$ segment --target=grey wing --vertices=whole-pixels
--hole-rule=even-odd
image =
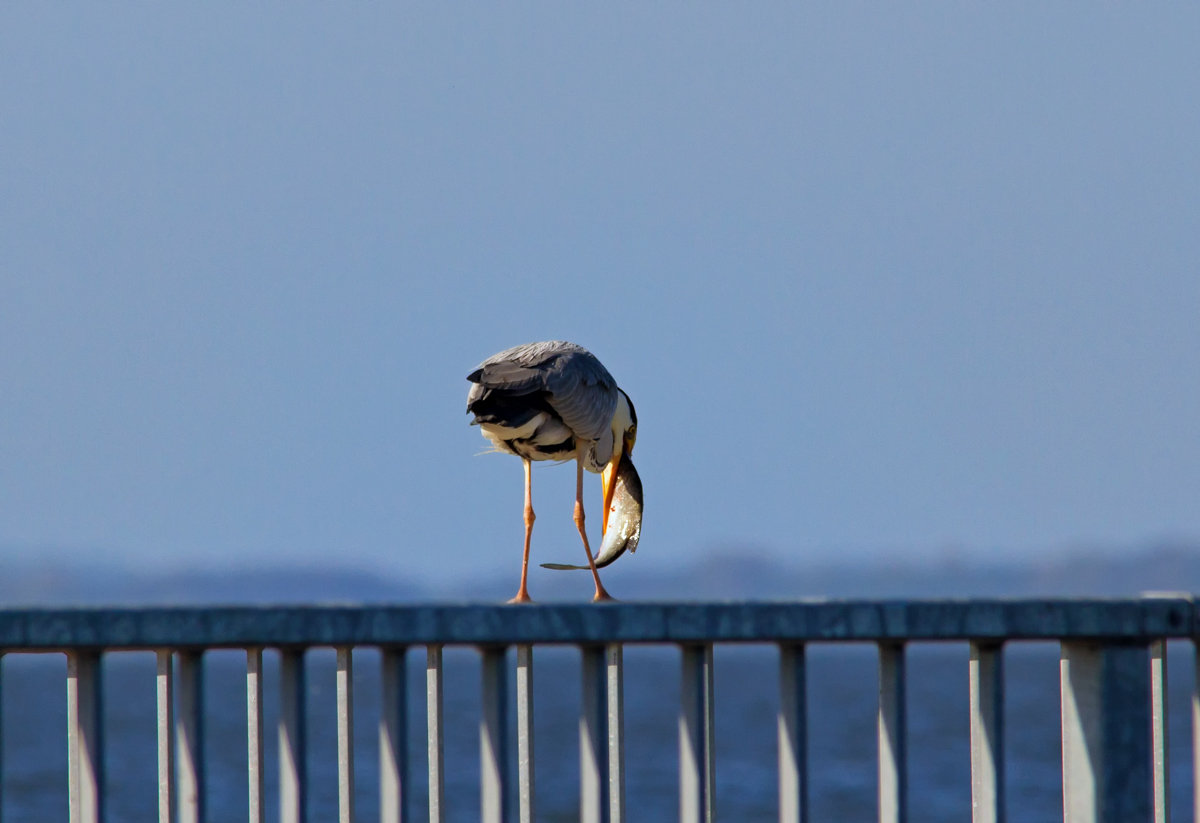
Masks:
[[[473,384],[468,397],[468,407],[494,390],[509,395],[521,395],[544,391],[550,405],[578,438],[599,441],[609,432],[617,401],[616,382],[598,359],[584,348],[564,341],[548,341],[522,345],[496,354],[484,361],[468,378]]]
[[[478,400],[486,398],[493,390],[513,397],[545,391],[545,372],[549,362],[559,355],[564,348],[573,345],[559,341],[551,341],[521,345],[501,352],[483,361],[477,369],[466,377],[472,384],[468,398],[468,410]]]
[[[617,386],[610,374],[595,357],[585,350],[561,354],[547,371],[546,387],[549,393],[549,403],[578,438],[603,442],[611,432],[611,426],[617,403]]]

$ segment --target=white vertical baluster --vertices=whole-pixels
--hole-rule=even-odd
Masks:
[[[1191,698],[1193,794],[1193,819],[1196,823],[1200,823],[1200,645],[1193,641],[1193,688]]]
[[[623,712],[623,646],[614,642],[606,647],[607,675],[608,751],[609,803],[609,823],[626,823],[625,806],[625,778]]]
[[[407,797],[409,788],[407,716],[407,693],[406,648],[383,648],[381,661],[382,687],[381,712],[379,729],[380,745],[380,823],[407,823]]]
[[[338,744],[338,775],[339,823],[354,823],[354,756],[353,733],[353,660],[351,647],[338,647],[336,651],[337,670],[336,679]]]
[[[507,819],[507,798],[508,784],[507,683],[505,667],[506,651],[505,647],[489,647],[482,649],[482,715],[480,723],[481,811],[481,823],[504,823]]]
[[[1004,694],[1002,646],[996,642],[983,643],[973,642],[970,646],[969,679],[970,695],[970,725],[973,823],[1001,823],[1005,820],[1004,739]]]
[[[785,643],[780,645],[780,667],[779,671],[780,705],[777,722],[779,785],[779,823],[807,823],[807,725],[806,702],[806,666],[805,649],[802,644]]]
[[[172,823],[175,800],[174,733],[173,687],[174,683],[174,672],[172,650],[160,648],[157,652],[157,756],[158,778],[158,818],[161,823]]]
[[[682,646],[681,708],[679,722],[680,766],[680,823],[713,823],[715,818],[714,785],[715,772],[713,672],[713,649],[711,644],[699,645]]]
[[[103,820],[104,786],[102,695],[101,659],[99,652],[88,650],[77,650],[68,653],[67,690],[68,695],[69,803],[70,823],[99,823]]]
[[[1103,764],[1098,752],[1102,745],[1101,741],[1103,725],[1100,715],[1101,705],[1102,652],[1098,644],[1062,642],[1060,660],[1064,814],[1065,823],[1098,823],[1102,820]]]
[[[905,665],[905,652],[902,643],[879,643],[878,786],[878,811],[880,823],[905,823],[907,816],[906,700]]]
[[[280,823],[306,823],[307,774],[306,763],[306,684],[304,649],[287,648],[280,651],[280,665],[279,769],[280,783]]]
[[[71,823],[100,823],[104,817],[104,746],[103,683],[100,652],[89,650],[77,650],[67,654],[67,736]]]
[[[716,823],[716,791],[715,782],[716,760],[715,735],[714,647],[708,643],[705,647],[704,663],[706,672],[705,685],[705,731],[706,771],[707,823]]]
[[[248,757],[248,823],[265,823],[264,759],[263,690],[262,649],[256,647],[246,649],[247,663],[247,735]]]
[[[178,697],[176,717],[177,814],[178,823],[205,823],[203,690],[203,652],[196,650],[178,652],[179,668]]]
[[[516,688],[517,710],[519,823],[535,823],[535,775],[533,653],[533,645],[517,645]]]
[[[605,754],[605,713],[606,693],[604,649],[598,646],[586,646],[581,648],[581,711],[579,724],[580,744],[580,823],[603,823],[605,819],[606,794],[605,787],[607,760]]]
[[[428,769],[429,791],[429,823],[445,823],[444,760],[443,669],[443,649],[441,645],[429,645],[427,649],[426,685],[427,689]]]
[[[1170,823],[1169,771],[1169,747],[1167,705],[1167,673],[1166,640],[1158,640],[1150,644],[1151,675],[1150,679],[1153,774],[1154,823]]]
[[[3,799],[4,795],[3,788],[4,759],[3,734],[3,713],[1,708],[0,710],[0,821],[3,821]],[[0,650],[0,707],[3,705],[3,661],[4,653]]]
[[[1152,784],[1150,664],[1147,646],[1080,641],[1063,642],[1060,663],[1061,688],[1064,822],[1069,823],[1104,823],[1108,821],[1149,820],[1153,814]]]

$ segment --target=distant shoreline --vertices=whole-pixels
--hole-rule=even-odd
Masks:
[[[783,598],[813,596],[850,597],[1078,596],[1134,595],[1150,591],[1200,591],[1200,545],[1168,544],[1125,553],[1073,550],[1050,554],[1035,561],[1027,559],[988,561],[959,557],[909,559],[904,557],[841,563],[786,563],[752,552],[714,551],[675,571],[642,564],[633,557],[606,570],[604,577],[618,597],[629,599],[693,598],[716,599]],[[454,598],[489,600],[506,599],[515,583],[513,575],[466,576],[459,585],[435,586],[389,574],[336,564],[218,569],[141,570],[120,564],[96,565],[0,560],[0,606],[37,605],[145,605],[158,604],[342,602],[410,602]],[[542,572],[533,581],[535,599],[553,601],[586,599],[590,591],[584,578],[569,572]]]

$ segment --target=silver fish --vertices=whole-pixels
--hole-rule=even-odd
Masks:
[[[640,538],[643,510],[643,491],[639,475],[630,457],[626,455],[621,458],[617,472],[616,483],[609,515],[607,530],[602,541],[599,555],[594,558],[597,569],[609,565],[626,551],[635,552]],[[541,567],[556,570],[588,570],[588,566],[546,563]]]

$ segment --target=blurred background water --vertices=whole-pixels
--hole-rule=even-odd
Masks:
[[[875,716],[877,664],[874,648],[865,644],[811,645],[809,655],[811,809],[813,821],[872,821],[876,812]],[[910,820],[961,821],[970,817],[967,672],[967,647],[958,643],[913,645],[909,653]],[[4,658],[4,820],[16,823],[67,820],[65,659],[59,655],[9,655]],[[771,821],[776,814],[775,713],[778,704],[775,650],[758,646],[716,648],[717,818],[727,821]],[[1062,820],[1057,645],[1044,643],[1012,643],[1006,657],[1009,819],[1033,822]],[[632,821],[677,818],[677,762],[678,652],[667,647],[629,647],[626,652],[627,801]],[[149,653],[118,653],[105,657],[108,817],[112,823],[156,819],[155,657]],[[535,653],[536,780],[539,821],[578,820],[578,765],[579,655],[573,648],[538,648]],[[207,803],[209,821],[245,821],[247,812],[244,654],[218,650],[205,657]],[[446,650],[446,794],[450,820],[459,823],[478,819],[479,662],[472,649]],[[334,655],[327,649],[308,653],[309,820],[330,821],[337,819]],[[379,661],[377,653],[363,649],[355,654],[356,803],[359,820],[378,820]],[[1173,821],[1191,820],[1189,697],[1193,670],[1190,644],[1169,646]],[[410,819],[426,820],[424,653],[418,648],[409,653]],[[277,819],[278,658],[266,654],[267,819]]]

